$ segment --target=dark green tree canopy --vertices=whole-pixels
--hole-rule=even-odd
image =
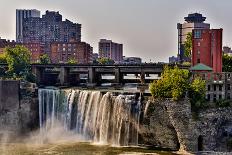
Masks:
[[[71,64],[78,64],[78,61],[74,58],[69,58],[68,62],[66,63]]]
[[[223,67],[223,72],[232,72],[232,56],[231,56],[224,54],[222,59]]]
[[[184,55],[189,58],[191,57],[192,51],[192,33],[191,32],[187,34],[187,37],[185,42],[184,43]]]
[[[43,64],[49,64],[50,63],[50,59],[48,55],[46,54],[42,54],[40,57],[40,63]]]
[[[23,73],[28,72],[28,71],[30,67],[30,60],[31,54],[30,52],[26,47],[22,46],[16,45],[16,47],[9,47],[5,48],[4,52],[5,54],[6,59],[8,66],[8,74],[16,74],[18,76],[22,75]]]
[[[114,64],[114,60],[108,58],[102,57],[104,58],[100,58],[97,60],[99,64],[105,65],[108,64]]]
[[[196,95],[194,94],[197,94],[201,95],[199,96],[204,98],[205,96],[205,81],[199,78],[197,78],[192,81],[190,81],[190,73],[188,70],[180,69],[177,66],[173,68],[166,66],[161,76],[161,79],[157,80],[150,84],[150,88],[149,88],[151,93],[154,98],[171,98],[174,100],[178,100],[182,98],[183,98],[186,93],[191,91],[192,92],[190,97],[195,97]]]

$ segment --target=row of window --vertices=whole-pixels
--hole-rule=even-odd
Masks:
[[[222,91],[223,87],[222,85],[218,85],[218,90],[221,91]],[[216,91],[217,91],[217,85],[213,85],[213,90]],[[227,90],[231,90],[231,88],[230,84],[227,84]],[[211,91],[211,85],[208,85],[208,91]]]

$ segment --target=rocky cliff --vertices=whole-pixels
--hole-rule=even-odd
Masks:
[[[215,108],[200,110],[197,119],[191,111],[191,105],[188,99],[176,102],[170,100],[148,101],[145,110],[144,117],[145,118],[141,119],[140,130],[141,143],[153,145],[164,148],[169,148],[175,150],[194,152],[199,151],[217,151],[222,152],[231,151],[232,141],[232,107],[222,108]]]

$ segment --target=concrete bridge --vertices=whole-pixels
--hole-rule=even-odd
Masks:
[[[59,85],[63,86],[74,85],[78,85],[81,83],[85,83],[90,86],[99,85],[103,83],[108,83],[108,82],[116,84],[133,83],[143,83],[141,84],[149,83],[155,79],[147,78],[151,75],[157,75],[156,78],[160,76],[163,70],[164,65],[168,64],[152,64],[130,65],[88,65],[56,64],[50,64],[46,65],[42,64],[32,64],[32,71],[36,76],[38,81],[37,81],[39,85]],[[136,75],[134,76],[138,78],[130,79],[124,78],[129,74]],[[104,79],[103,76],[105,75],[111,75],[115,77],[112,79]],[[178,67],[188,69],[188,67],[180,66]],[[84,79],[80,77],[85,77]]]

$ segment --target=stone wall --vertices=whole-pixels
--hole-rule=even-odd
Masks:
[[[0,80],[0,110],[1,112],[8,111],[13,108],[18,108],[20,106],[19,103],[19,81],[11,80]]]
[[[158,146],[158,147],[167,148],[174,150],[193,152],[202,151],[217,151],[222,152],[231,151],[232,143],[230,146],[228,142],[232,141],[232,107],[224,108],[219,108],[203,110],[199,112],[197,118],[191,111],[191,105],[187,98],[186,100],[176,102],[169,100],[152,101],[148,101],[145,109],[145,113],[143,118],[140,123],[140,143]]]
[[[0,105],[1,109],[0,110],[0,141],[7,141],[13,139],[16,137],[22,136],[27,134],[34,129],[38,127],[38,104],[37,97],[32,95],[25,96],[21,95],[22,90],[20,90],[19,86],[20,82],[18,81],[5,81],[1,80],[0,83],[0,96],[1,100]]]

